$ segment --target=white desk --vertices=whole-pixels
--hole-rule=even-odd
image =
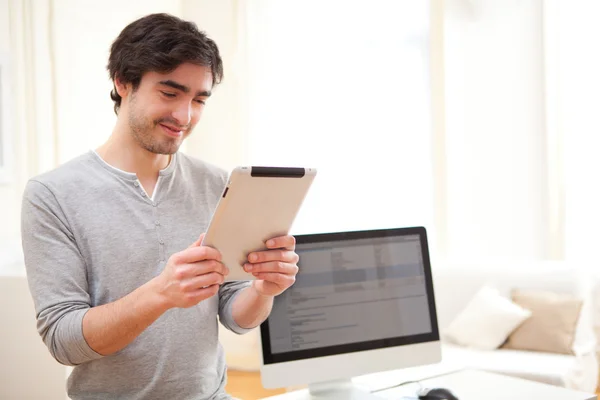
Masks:
[[[463,370],[440,377],[422,380],[420,384],[424,387],[443,387],[449,389],[461,400],[530,400],[534,399],[555,400],[597,400],[597,395],[575,391],[540,383],[481,371],[469,370]],[[419,384],[408,384],[408,385],[375,393],[383,399],[391,399],[400,400],[404,398],[415,399],[415,394],[419,388]],[[276,396],[268,397],[269,400],[293,400],[300,399],[306,396],[308,391],[305,389]]]

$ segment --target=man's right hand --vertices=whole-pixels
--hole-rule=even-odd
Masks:
[[[106,355],[115,353],[128,345],[167,310],[174,307],[184,308],[193,306],[217,293],[228,272],[227,268],[220,262],[221,256],[217,250],[202,245],[203,235],[188,248],[171,256],[161,274],[122,298],[113,302],[90,308],[83,318],[83,334],[89,346],[99,354]]]
[[[195,305],[202,301],[215,295],[229,272],[226,266],[221,263],[221,255],[219,251],[213,248],[201,245],[204,234],[202,234],[199,239],[186,249],[171,256],[168,261],[162,273],[157,277],[158,289],[170,308],[174,307],[187,308]]]

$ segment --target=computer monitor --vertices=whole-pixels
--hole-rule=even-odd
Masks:
[[[310,394],[319,398],[346,399],[366,399],[377,398],[351,385],[351,377],[377,372],[440,362],[441,354],[426,230],[422,227],[300,235],[296,236],[296,252],[300,255],[299,270],[295,284],[275,299],[273,309],[268,319],[261,325],[262,383],[265,388],[277,388],[308,384]]]

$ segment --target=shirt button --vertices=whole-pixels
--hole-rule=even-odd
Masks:
[[[159,243],[162,245],[164,245],[164,241],[162,240],[163,239],[159,240]]]
[[[155,223],[156,226],[159,226],[160,225],[160,221],[156,220]]]
[[[138,187],[139,185],[139,184],[136,180],[134,183],[134,186]]]
[[[157,204],[156,203],[152,203],[153,208],[154,207],[157,207]]]

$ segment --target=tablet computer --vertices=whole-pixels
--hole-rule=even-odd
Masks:
[[[244,271],[243,266],[247,261],[249,252],[266,250],[265,242],[272,238],[287,235],[317,173],[315,168],[306,168],[243,166],[236,168],[232,171],[209,225],[202,244],[218,249],[222,256],[222,262],[230,269],[226,281],[257,279],[251,274]]]

